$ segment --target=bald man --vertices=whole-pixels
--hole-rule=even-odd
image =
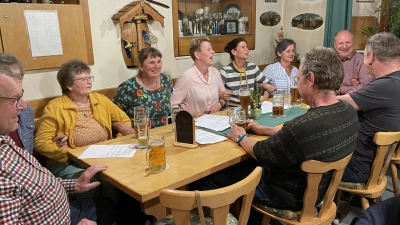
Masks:
[[[341,30],[335,35],[334,42],[334,46],[338,55],[339,59],[342,61],[345,75],[343,80],[337,93],[338,95],[342,95],[350,93],[356,91],[370,82],[375,78],[367,72],[368,71],[364,64],[364,58],[362,54],[358,54],[354,49],[353,45],[354,41],[354,38],[350,31],[346,30]]]

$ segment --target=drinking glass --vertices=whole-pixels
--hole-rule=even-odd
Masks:
[[[293,82],[290,89],[291,100],[291,104],[292,106],[297,105],[298,105],[302,102],[301,97],[300,95],[297,87],[298,83],[297,76],[296,78]]]
[[[149,170],[157,172],[162,171],[166,169],[166,162],[165,147],[165,143],[164,136],[162,135],[151,135],[148,140],[148,148],[146,156],[146,160],[148,165]]]
[[[234,108],[232,112],[227,114],[229,115],[229,123],[233,122],[237,126],[245,128],[246,120],[246,115],[245,111],[241,108]]]
[[[175,132],[176,127],[175,122],[176,117],[177,113],[181,110],[179,107],[174,107],[173,109],[172,107],[171,114],[171,120],[172,128],[171,133],[174,134]]]
[[[240,88],[239,91],[239,96],[241,107],[245,112],[246,118],[246,120],[249,119],[249,112],[248,114],[249,109],[250,95],[250,90],[247,88]]]
[[[274,117],[279,118],[284,116],[284,103],[285,105],[284,99],[284,95],[282,94],[275,94],[273,98],[272,105],[272,112],[271,116]]]
[[[134,124],[137,130],[138,134],[137,137],[136,135],[138,141],[137,148],[142,149],[146,149],[148,146],[147,142],[148,136],[148,131],[150,128],[149,120],[150,121],[148,108],[144,106],[138,106],[134,108]]]

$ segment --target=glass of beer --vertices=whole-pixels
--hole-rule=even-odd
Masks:
[[[275,94],[273,98],[272,105],[272,112],[271,116],[274,117],[279,118],[284,116],[284,103],[285,105],[284,99],[284,95],[282,94]]]
[[[157,172],[162,171],[166,169],[166,160],[165,147],[165,143],[164,136],[162,135],[153,135],[149,137],[148,144],[148,148],[146,158],[149,168],[149,170]]]
[[[147,142],[148,136],[148,130],[150,129],[150,125],[149,121],[150,121],[148,108],[144,106],[138,106],[134,108],[134,127],[136,127],[137,131],[138,132],[136,137],[138,141],[137,148],[142,149],[146,149],[148,146]]]
[[[230,123],[232,122],[237,126],[245,128],[246,120],[246,115],[245,111],[241,108],[234,108],[232,112],[233,113],[227,114],[231,117],[229,117],[229,121]]]
[[[291,105],[296,105],[300,104],[302,100],[301,101],[301,97],[298,90],[297,85],[296,86],[292,86],[290,89],[291,101]]]
[[[246,120],[249,119],[249,110],[250,94],[250,90],[247,88],[240,88],[239,91],[239,96],[241,107],[245,112],[246,118]]]

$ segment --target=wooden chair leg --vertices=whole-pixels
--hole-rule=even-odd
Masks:
[[[369,203],[368,199],[362,196],[361,197],[361,201],[362,209],[365,210],[368,208],[369,208]]]
[[[390,164],[391,166],[392,181],[394,193],[394,196],[398,196],[399,195],[398,180],[397,170],[395,162]]]
[[[262,221],[262,223],[260,224],[265,225],[269,225],[270,219],[270,217],[266,215],[264,215]]]

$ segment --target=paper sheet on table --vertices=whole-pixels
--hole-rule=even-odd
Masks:
[[[133,157],[136,151],[136,145],[132,144],[127,144],[123,145],[92,145],[87,148],[78,159],[95,158],[106,158],[127,157]]]
[[[209,132],[199,129],[197,129],[195,134],[196,136],[196,142],[200,144],[210,144],[220,142],[226,140],[226,138],[222,136],[214,134],[214,133]]]
[[[206,114],[196,119],[195,125],[217,131],[222,131],[230,127],[229,120],[229,116],[222,116]]]

